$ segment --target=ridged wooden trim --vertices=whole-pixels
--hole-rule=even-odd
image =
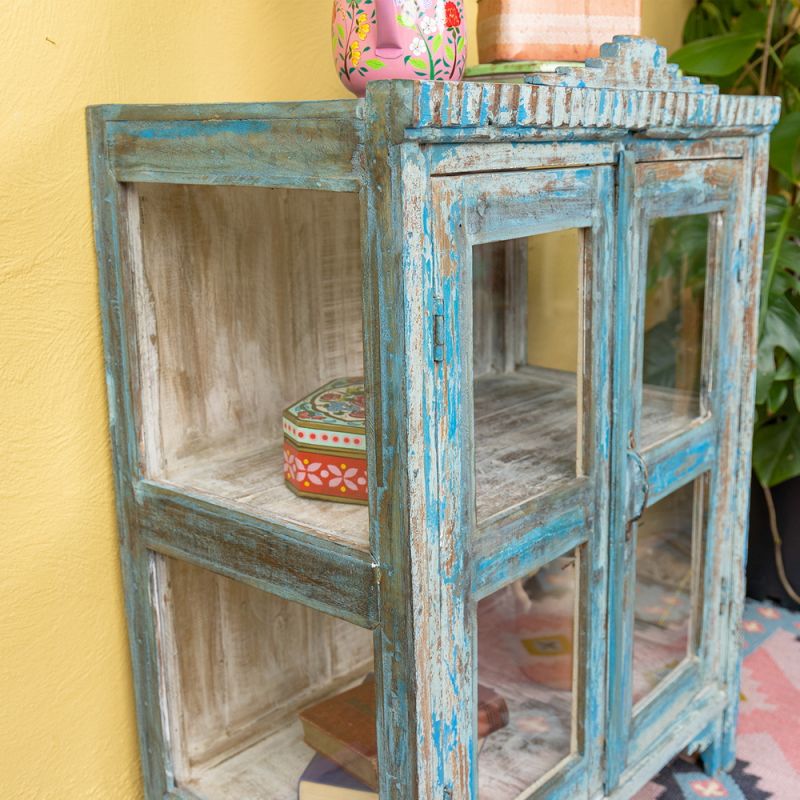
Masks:
[[[777,123],[781,104],[778,98],[679,92],[668,90],[645,91],[633,89],[575,87],[485,83],[459,83],[422,81],[414,84],[412,129],[497,127],[570,129],[574,128],[631,131],[668,128],[687,129],[714,128],[717,136],[722,129],[754,130],[754,134]]]

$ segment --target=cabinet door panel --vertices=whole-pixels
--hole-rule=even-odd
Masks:
[[[714,660],[722,622],[709,609],[719,608],[729,530],[731,439],[735,434],[739,386],[726,386],[727,367],[742,347],[735,320],[743,311],[737,282],[743,214],[744,172],[739,158],[636,163],[635,151],[626,153],[621,161],[616,340],[618,357],[615,385],[616,409],[611,530],[610,649],[607,791],[613,788],[642,759],[663,744],[676,715],[701,707],[699,700],[713,695],[702,725],[708,725],[722,699],[722,682]]]
[[[519,796],[587,798],[600,788],[606,651],[605,622],[610,415],[611,273],[613,266],[613,171],[611,166],[433,178],[432,250],[437,260],[440,366],[439,468],[455,491],[446,501],[448,519],[467,532],[473,580],[469,611],[474,638],[469,666],[472,720],[474,798],[497,800]],[[484,737],[487,689],[502,697],[507,713],[504,725]]]

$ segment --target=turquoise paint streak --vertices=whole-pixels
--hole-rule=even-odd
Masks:
[[[242,136],[269,131],[272,127],[270,122],[262,120],[235,120],[225,121],[206,120],[202,121],[164,122],[143,127],[130,126],[127,132],[135,136],[145,139],[190,139],[197,136],[207,136],[211,134],[227,134]]]

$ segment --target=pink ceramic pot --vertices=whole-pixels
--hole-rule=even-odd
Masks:
[[[466,63],[466,27],[462,0],[333,0],[332,38],[335,65],[343,85],[357,95],[364,96],[367,81],[381,79],[399,79],[460,80]]]

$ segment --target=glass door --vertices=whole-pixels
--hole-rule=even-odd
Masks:
[[[601,786],[605,645],[605,617],[610,421],[611,305],[614,187],[613,166],[603,166],[442,177],[432,179],[438,316],[435,328],[439,359],[440,475],[447,475],[455,491],[441,512],[466,531],[472,582],[466,608],[473,645],[459,681],[472,699],[472,797],[487,800],[551,796],[587,798]]]
[[[703,730],[717,713],[721,695],[715,657],[721,623],[720,602],[727,508],[732,497],[731,456],[727,445],[738,414],[727,393],[739,335],[729,314],[741,252],[737,237],[742,161],[728,158],[694,161],[635,161],[635,154],[625,153],[621,165],[617,301],[620,312],[615,325],[620,363],[615,378],[615,499],[612,503],[611,540],[609,711],[607,786],[610,791],[652,752],[683,748],[675,731]]]

